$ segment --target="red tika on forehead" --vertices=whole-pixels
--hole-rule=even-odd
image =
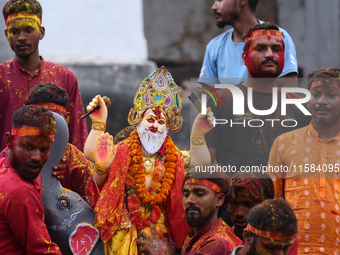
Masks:
[[[250,37],[245,39],[245,43],[246,43],[251,40],[256,38],[266,36],[270,37],[273,36],[278,37],[282,40],[283,38],[282,33],[278,30],[268,30],[262,29],[264,30],[257,30],[253,32],[252,33]]]
[[[212,189],[218,193],[221,193],[222,191],[222,189],[216,184],[205,179],[190,178],[185,181],[184,185],[189,184],[195,184],[202,185],[208,187]]]
[[[265,238],[279,240],[283,240],[292,239],[295,237],[293,236],[287,236],[280,233],[275,233],[268,231],[260,230],[252,226],[248,223],[247,227],[246,228],[254,234]]]
[[[156,119],[162,118],[161,117],[161,113],[162,113],[160,109],[158,108],[152,108],[153,113],[156,115]]]

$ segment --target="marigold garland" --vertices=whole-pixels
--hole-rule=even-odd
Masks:
[[[131,165],[129,171],[133,173],[136,181],[136,188],[139,199],[145,204],[155,205],[155,204],[159,205],[166,201],[168,195],[175,177],[176,161],[177,163],[176,151],[173,142],[169,136],[166,137],[165,142],[165,168],[165,175],[162,181],[161,189],[159,194],[155,194],[151,195],[146,188],[145,183],[146,182],[144,169],[142,165],[143,159],[143,153],[141,150],[141,145],[137,130],[134,130],[130,135],[130,145],[132,160],[133,164]]]

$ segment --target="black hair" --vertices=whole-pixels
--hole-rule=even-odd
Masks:
[[[274,185],[272,180],[267,173],[260,173],[256,172],[248,173],[243,173],[239,172],[233,176],[232,181],[232,187],[235,194],[237,190],[244,189],[252,197],[259,202],[263,202],[261,201],[268,199],[273,199],[275,194]]]
[[[246,39],[251,37],[253,32],[259,30],[278,30],[279,32],[279,28],[278,26],[274,24],[269,22],[265,22],[265,23],[254,25],[256,26],[251,27],[245,35],[244,37],[245,41]],[[245,45],[243,51],[243,52],[247,52],[253,40],[249,40]],[[284,48],[284,41],[282,41],[283,43],[283,50]]]
[[[340,84],[340,79],[339,81],[340,75],[340,69],[335,68],[331,67],[327,67],[329,68],[324,68],[314,71],[307,76],[307,87],[309,91],[311,86],[311,85],[314,81],[319,80],[321,80],[323,85],[324,86],[328,86],[328,79],[321,79],[324,78],[331,78],[331,80],[333,80],[337,79],[339,84]]]
[[[42,8],[40,4],[37,0],[11,0],[7,2],[3,8],[3,14],[5,21],[10,14],[19,12],[23,11],[28,13],[35,14],[42,20]]]
[[[226,213],[227,213],[228,203],[229,205],[230,200],[234,197],[234,193],[231,187],[231,185],[230,181],[219,173],[215,172],[214,173],[210,173],[208,177],[211,177],[209,178],[203,178],[219,186],[224,194],[225,194],[225,198],[224,202],[220,208],[219,209],[218,213],[218,217],[220,217]],[[190,178],[198,178],[197,173],[189,171],[185,175],[182,186],[183,187],[186,180]],[[216,190],[215,193],[217,194]]]
[[[251,209],[248,216],[248,223],[252,226],[260,230],[273,232],[274,233],[281,233],[287,236],[293,236],[298,233],[298,228],[296,215],[295,215],[293,210],[289,204],[285,199],[281,198],[273,199],[266,200]]]
[[[248,4],[250,9],[253,13],[255,13],[257,5],[258,5],[259,1],[260,0],[248,0]]]
[[[42,107],[31,105],[27,106],[24,106],[18,109],[14,114],[12,120],[12,128],[20,128],[25,126],[32,127],[39,127],[41,135],[52,135],[56,133],[56,125],[55,118],[51,112]]]
[[[68,96],[66,91],[60,87],[54,84],[50,83],[41,83],[39,84],[33,88],[31,90],[26,97],[25,101],[25,105],[37,104],[42,103],[54,103],[62,106],[66,108],[67,108],[69,100]]]
[[[115,136],[112,143],[117,144],[122,141],[128,138],[129,138],[130,134],[135,130],[136,130],[136,127],[132,126],[129,126],[123,129],[118,133]]]

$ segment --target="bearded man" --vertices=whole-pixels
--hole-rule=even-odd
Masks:
[[[287,115],[281,115],[281,90],[277,87],[278,76],[281,74],[284,67],[284,59],[285,45],[283,40],[283,36],[276,25],[269,23],[264,23],[250,28],[245,37],[245,42],[244,50],[242,55],[244,64],[247,68],[247,80],[239,85],[235,85],[235,89],[241,90],[244,98],[252,100],[252,104],[244,104],[244,113],[237,115],[232,114],[235,110],[234,104],[237,100],[229,89],[225,88],[218,91],[221,101],[221,105],[214,105],[212,101],[209,104],[217,119],[226,120],[229,122],[224,125],[218,125],[206,135],[206,138],[213,163],[215,159],[219,165],[226,166],[230,165],[238,171],[242,170],[242,167],[258,167],[267,165],[269,153],[272,145],[276,137],[285,132],[307,125],[309,120],[295,105],[287,105],[286,109]],[[286,93],[286,99],[300,98],[297,94],[291,93]],[[264,114],[264,110],[272,109],[275,99],[277,95],[277,108]],[[285,125],[279,124],[285,121]],[[296,126],[291,124],[295,122]]]
[[[44,165],[48,159],[56,131],[56,124],[55,119],[51,112],[39,106],[24,106],[16,111],[13,116],[11,132],[6,133],[5,139],[9,149],[8,154],[4,157],[0,158],[0,233],[0,254],[23,255],[43,254],[50,255],[61,254],[59,247],[54,243],[51,240],[44,222],[44,207],[41,198],[43,188],[37,179],[41,172]]]
[[[215,84],[236,84],[247,79],[247,69],[242,60],[242,50],[246,43],[244,36],[250,28],[258,24],[262,24],[265,22],[254,17],[259,0],[214,0],[212,7],[213,13],[216,19],[216,25],[222,29],[229,25],[232,27],[210,41],[206,48],[205,54],[199,79],[200,83],[207,84],[211,86],[215,86]],[[297,61],[295,45],[290,35],[284,29],[279,28],[284,36],[283,39],[285,46],[285,54],[284,67],[281,74],[279,75],[280,79],[278,80],[279,86],[288,87],[297,87],[298,61]]]
[[[195,172],[189,172],[184,176],[183,191],[183,196],[182,200],[187,214],[187,222],[192,228],[189,232],[182,249],[181,255],[209,254],[220,255],[230,255],[235,248],[243,242],[234,234],[232,229],[220,218],[226,212],[227,206],[234,193],[228,179],[217,173],[210,173],[208,177],[195,175]]]
[[[179,131],[183,120],[180,113],[182,107],[178,88],[170,74],[165,68],[161,67],[143,81],[134,97],[134,106],[130,111],[128,118],[130,125],[135,126],[137,130],[132,132],[129,138],[113,146],[113,138],[107,133],[103,135],[106,125],[107,109],[101,97],[97,96],[86,109],[91,112],[99,103],[100,109],[90,115],[93,122],[92,129],[86,142],[84,152],[86,157],[96,163],[96,172],[94,178],[98,186],[103,187],[99,198],[94,194],[93,199],[97,201],[95,209],[96,215],[95,224],[101,229],[101,237],[105,244],[105,254],[138,254],[136,242],[137,236],[142,230],[151,237],[150,225],[155,225],[160,244],[166,240],[173,240],[177,248],[181,248],[188,231],[190,229],[186,222],[185,212],[181,204],[183,179],[185,174],[185,168],[197,165],[209,164],[210,156],[203,135],[212,128],[213,115],[209,108],[207,122],[202,114],[198,115],[193,124],[191,140],[191,152],[185,152],[178,149],[167,134],[168,130]]]

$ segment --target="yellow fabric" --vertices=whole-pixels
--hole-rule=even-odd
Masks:
[[[123,230],[116,231],[116,233],[110,238],[108,242],[104,243],[105,253],[107,255],[137,255],[138,253],[136,242],[137,238],[137,231],[136,227],[133,226],[132,228]]]
[[[137,243],[136,244],[137,238],[137,228],[132,225],[132,227],[128,229],[123,229],[117,230],[115,234],[107,241],[109,242],[104,243],[105,253],[107,255],[136,255],[138,254]],[[168,232],[165,226],[165,219],[164,214],[161,214],[160,218],[154,225],[156,229],[159,238],[161,239],[166,236]],[[151,232],[150,227],[146,227],[142,230],[151,237]],[[148,217],[151,213],[145,213],[145,208],[142,208],[143,212],[144,218]]]
[[[281,172],[275,173],[270,173],[274,181],[275,193],[276,197],[283,195],[287,201],[289,201],[295,213],[298,220],[299,236],[299,254],[340,254],[340,240],[339,171],[335,172],[334,169],[339,168],[340,160],[340,133],[334,138],[324,143],[320,138],[317,132],[310,123],[309,126],[283,134],[276,139],[272,147],[269,158],[268,168],[275,166],[287,166],[291,170],[286,173]],[[333,166],[333,172],[329,171]],[[325,171],[328,170],[328,172],[323,172],[322,167]],[[313,169],[311,163],[315,165]],[[309,169],[309,173],[305,172]]]

